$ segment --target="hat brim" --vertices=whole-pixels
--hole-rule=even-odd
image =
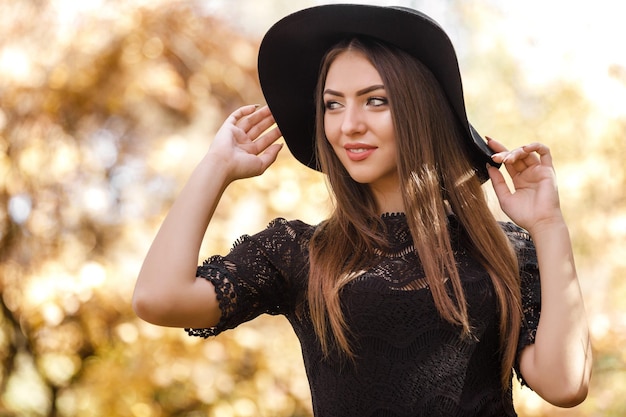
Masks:
[[[450,39],[444,31],[434,20],[420,12],[409,8],[338,4],[313,7],[286,16],[271,27],[261,42],[258,59],[258,68],[260,83],[264,96],[289,149],[296,159],[311,168],[320,170],[315,153],[315,113],[314,92],[322,59],[329,49],[343,39],[356,36],[365,36],[382,40],[414,56],[430,69],[438,81],[467,136],[472,162],[482,180],[487,180],[486,163],[495,164],[491,158],[492,153],[485,141],[468,122],[467,118],[457,57]]]

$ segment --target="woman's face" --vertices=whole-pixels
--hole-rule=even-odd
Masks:
[[[324,128],[326,136],[334,151],[352,179],[359,183],[369,184],[373,191],[398,190],[396,142],[388,96],[379,73],[361,52],[347,51],[337,56],[329,68],[323,94],[325,108],[324,119]]]

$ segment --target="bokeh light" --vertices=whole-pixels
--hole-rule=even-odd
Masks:
[[[241,104],[264,103],[255,72],[259,38],[274,21],[288,13],[311,5],[338,1],[290,0],[86,0],[0,0],[0,362],[0,414],[31,417],[110,416],[130,417],[201,416],[311,416],[311,404],[298,341],[284,318],[264,316],[209,341],[189,338],[182,330],[156,327],[137,319],[129,306],[134,282],[149,244],[178,191],[204,153],[225,116]],[[570,225],[594,344],[594,373],[589,398],[579,407],[564,410],[551,407],[529,390],[515,385],[515,402],[520,416],[617,416],[626,415],[626,285],[622,278],[626,272],[626,167],[626,57],[619,42],[626,38],[625,5],[610,0],[545,2],[386,0],[356,2],[421,8],[443,24],[458,49],[469,116],[479,131],[512,146],[541,139],[553,149],[564,213]],[[274,217],[298,218],[313,224],[324,219],[332,207],[322,175],[300,166],[284,148],[277,161],[264,175],[231,185],[221,201],[201,249],[201,257],[227,252],[237,237],[261,230]]]

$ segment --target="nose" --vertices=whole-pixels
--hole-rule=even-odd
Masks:
[[[341,130],[344,135],[348,136],[352,136],[356,134],[360,134],[364,132],[366,128],[365,122],[363,117],[362,110],[358,106],[354,105],[346,105],[345,109],[343,113],[343,118],[341,126]]]

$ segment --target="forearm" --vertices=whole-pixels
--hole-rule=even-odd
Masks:
[[[221,315],[213,286],[209,281],[195,278],[199,251],[205,232],[222,194],[230,182],[262,174],[276,159],[282,145],[274,143],[281,135],[277,127],[269,129],[275,122],[267,106],[259,109],[254,105],[242,106],[230,114],[215,136],[205,157],[194,171],[164,221],[146,257],[137,281],[133,298],[133,307],[138,316],[154,324],[181,327],[210,327],[217,324]]]
[[[162,325],[183,327],[189,325],[189,319],[197,315],[193,309],[196,304],[188,298],[200,295],[197,292],[209,293],[209,298],[204,301],[209,305],[212,300],[210,296],[212,289],[206,287],[207,282],[199,282],[195,279],[200,247],[206,230],[223,192],[228,184],[224,170],[220,169],[220,164],[207,155],[203,161],[198,165],[168,213],[147,254],[137,280],[133,301],[134,307],[138,315],[148,321]],[[190,311],[186,311],[185,306],[189,306]]]
[[[568,228],[563,220],[560,219],[530,231],[536,247],[541,279],[541,314],[534,345],[529,349],[530,355],[522,357],[525,376],[532,388],[549,401],[562,406],[571,406],[583,400],[586,394],[590,374],[592,357],[586,313],[576,271]]]

